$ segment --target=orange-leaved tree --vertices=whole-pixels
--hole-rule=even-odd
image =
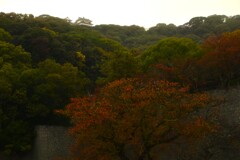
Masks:
[[[240,30],[237,30],[233,32],[228,32],[223,34],[219,36],[209,37],[203,44],[203,49],[204,49],[206,53],[203,57],[199,62],[200,66],[202,66],[204,75],[203,75],[205,80],[208,85],[211,84],[216,86],[219,85],[226,87],[227,87],[233,83],[239,82],[240,71],[239,67],[240,63]]]
[[[58,111],[71,119],[73,126],[71,132],[75,138],[76,142],[73,148],[73,160],[92,159],[108,160],[117,159],[121,160],[134,159],[142,160],[145,159],[153,159],[154,155],[153,148],[164,144],[171,143],[182,137],[196,138],[200,138],[214,131],[217,127],[212,123],[208,122],[202,114],[198,114],[201,110],[211,105],[211,98],[206,94],[202,93],[190,94],[188,88],[179,86],[179,84],[161,80],[155,80],[139,78],[133,78],[129,79],[123,79],[112,82],[100,90],[97,94],[80,98],[73,98],[64,110]]]

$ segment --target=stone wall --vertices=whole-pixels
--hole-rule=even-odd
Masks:
[[[224,103],[221,104],[219,108],[219,117],[218,122],[220,127],[218,133],[215,137],[212,138],[212,142],[210,144],[209,152],[211,152],[212,156],[211,155],[211,160],[239,160],[240,158],[240,86],[236,86],[238,87],[231,88],[227,90],[215,90],[210,92],[211,95],[222,97],[224,98]]]
[[[67,132],[68,132],[66,127],[56,126],[37,126],[36,129],[36,137],[34,151],[34,160],[51,160],[55,159],[59,157],[65,157],[71,153],[68,152],[72,142],[73,142],[71,138],[68,134]]]

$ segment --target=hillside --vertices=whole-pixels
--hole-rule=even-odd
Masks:
[[[124,127],[130,132],[121,143],[121,152],[131,143],[128,136],[133,135],[130,139],[135,140],[139,143],[145,141],[140,139],[138,130],[134,126],[145,128],[138,120],[145,118],[144,114],[151,118],[143,122],[151,126],[148,130],[155,128],[150,122],[159,119],[163,111],[171,120],[178,119],[179,121],[162,126],[160,121],[156,128],[163,134],[157,133],[152,141],[167,141],[169,136],[183,135],[188,136],[209,134],[214,130],[212,124],[200,116],[194,118],[191,114],[198,111],[200,106],[209,108],[214,102],[203,92],[214,89],[227,89],[238,85],[240,81],[240,19],[239,15],[229,17],[222,15],[214,15],[206,17],[195,17],[181,26],[170,25],[160,23],[146,30],[138,26],[101,25],[90,27],[73,23],[68,20],[48,15],[43,15],[36,17],[32,15],[0,12],[0,148],[0,154],[12,157],[23,155],[32,150],[34,138],[34,128],[39,125],[62,125],[67,126],[72,125],[76,135],[83,128],[87,130],[89,134],[95,138],[90,126],[98,128],[100,133],[103,126],[110,130],[108,125],[112,124],[120,133]],[[151,157],[150,150],[153,148],[146,148],[141,156]],[[204,127],[197,133],[193,132],[200,121],[204,125],[198,128]],[[189,132],[185,132],[187,125],[191,125]],[[142,106],[144,111],[134,108]],[[79,139],[90,138],[83,135]],[[181,112],[178,107],[185,107]],[[93,149],[93,154],[99,154]],[[151,142],[146,139],[146,144]],[[87,116],[81,120],[81,116]],[[116,156],[116,152],[110,156]],[[167,108],[163,110],[160,106]],[[127,113],[134,114],[134,117]],[[104,123],[101,126],[98,122]],[[80,113],[76,117],[75,113]],[[121,153],[124,158],[125,154]]]

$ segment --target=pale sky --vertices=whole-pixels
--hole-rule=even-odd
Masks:
[[[165,23],[167,24],[172,23],[176,25],[180,25],[188,22],[191,18],[199,16],[207,16],[215,14],[231,16],[240,14],[240,0],[0,0],[0,12],[4,12],[7,13],[11,12],[27,14],[33,14],[34,16],[38,16],[42,14],[47,14],[61,18],[65,18],[68,17],[74,21],[79,17],[84,17],[92,20],[94,25],[103,24],[134,25],[142,26],[146,28],[152,27],[159,23]]]

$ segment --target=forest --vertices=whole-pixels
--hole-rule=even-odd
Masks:
[[[209,96],[206,91],[217,89],[227,89],[240,83],[240,15],[231,16],[219,15],[213,15],[206,17],[194,17],[184,24],[179,26],[161,23],[148,29],[136,25],[130,26],[108,25],[98,25],[90,27],[79,25],[66,19],[45,15],[35,17],[30,14],[5,13],[1,12],[0,18],[0,154],[10,157],[25,155],[33,149],[34,133],[34,127],[38,125],[56,125],[71,126],[70,132],[77,141],[72,150],[72,159],[126,160],[130,159],[145,160],[154,159],[155,155],[154,148],[181,139],[182,143],[192,145],[201,138],[216,133],[219,127],[214,121],[214,115],[208,116],[202,116],[206,109],[214,108],[222,101]]]

